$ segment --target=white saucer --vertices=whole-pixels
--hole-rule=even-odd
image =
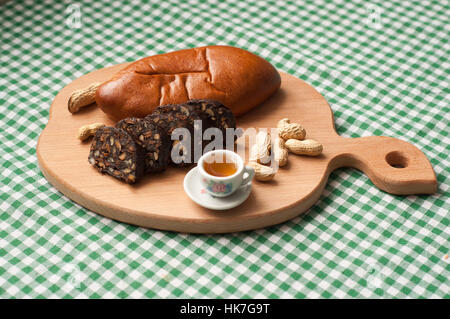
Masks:
[[[184,179],[184,189],[188,196],[195,202],[201,206],[209,209],[216,210],[225,210],[230,209],[236,207],[241,204],[247,199],[251,192],[252,187],[251,183],[239,189],[231,195],[226,197],[215,197],[209,194],[206,190],[201,184],[201,177],[197,167],[193,167],[186,175]]]

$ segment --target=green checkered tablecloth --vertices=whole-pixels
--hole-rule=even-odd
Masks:
[[[449,152],[450,4],[447,0],[423,1],[224,1],[196,1],[154,0],[150,2],[126,1],[18,1],[0,1],[0,238],[0,297],[130,297],[178,297],[361,298],[450,297],[449,286]],[[102,67],[159,53],[208,44],[230,44],[258,53],[277,67],[310,83],[326,97],[334,111],[337,131],[344,136],[388,135],[416,144],[429,157],[437,175],[440,190],[432,196],[394,196],[380,191],[359,170],[341,169],[332,174],[321,198],[306,214],[280,225],[261,230],[223,235],[191,235],[145,229],[115,222],[84,209],[61,194],[46,181],[38,167],[35,150],[38,137],[48,120],[50,102],[60,89],[81,75]]]

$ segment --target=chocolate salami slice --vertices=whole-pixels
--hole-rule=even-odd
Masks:
[[[227,146],[227,140],[226,142],[227,133],[226,129],[236,129],[236,120],[234,115],[232,111],[227,107],[218,101],[205,99],[192,99],[185,103],[186,107],[187,105],[191,111],[204,114],[208,119],[210,123],[210,127],[219,129],[222,135],[223,143],[220,147],[225,149]],[[203,141],[203,148],[207,145],[209,141]],[[234,134],[234,139],[230,142],[233,144],[237,138]]]
[[[230,109],[218,101],[205,99],[193,99],[186,102],[185,104],[193,111],[205,113],[212,122],[213,126],[223,130],[229,128],[236,128],[236,120],[234,115]]]
[[[152,113],[145,117],[145,120],[149,121],[167,132],[170,140],[175,129],[180,128],[187,129],[191,138],[189,150],[184,150],[180,148],[181,144],[175,140],[173,143],[173,152],[171,152],[171,159],[174,164],[178,166],[185,166],[197,161],[202,154],[203,146],[203,142],[202,138],[204,130],[211,127],[212,123],[207,115],[183,104],[178,105],[165,105],[157,107]],[[196,144],[194,137],[196,136],[200,137]],[[194,152],[197,148],[198,152]],[[182,143],[185,145],[188,143]],[[180,140],[183,141],[182,137]]]
[[[152,113],[144,118],[149,121],[154,123],[166,131],[169,136],[171,135],[174,129],[179,128],[186,128],[190,130],[194,128],[194,120],[205,120],[208,118],[206,116],[196,111],[192,111],[190,108],[185,105],[172,104],[170,105],[165,105],[157,107]],[[204,124],[209,125],[205,122]]]
[[[144,159],[145,153],[142,147],[135,143],[134,139],[127,133],[123,130],[112,127],[101,127],[96,133],[92,142],[88,159],[89,163],[93,165],[96,169],[102,173],[106,173],[126,183],[135,183],[144,175],[145,167]]]
[[[127,118],[120,121],[116,124],[116,127],[125,131],[133,138],[135,142],[145,150],[145,167],[147,173],[159,172],[164,170],[168,167],[171,143],[166,132],[155,124],[140,118]]]

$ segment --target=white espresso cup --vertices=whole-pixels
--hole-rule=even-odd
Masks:
[[[214,150],[204,154],[198,161],[198,167],[201,177],[201,183],[208,193],[216,197],[225,197],[231,195],[239,189],[247,186],[251,181],[254,176],[255,172],[253,168],[245,165],[243,159],[238,154],[228,150]],[[205,171],[205,167],[204,166],[206,162],[211,161],[218,158],[225,158],[227,163],[233,163],[236,168],[236,172],[232,175],[221,177],[212,175]]]

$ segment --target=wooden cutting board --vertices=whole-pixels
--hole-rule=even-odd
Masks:
[[[202,208],[188,198],[183,189],[183,179],[189,169],[171,168],[160,174],[150,175],[136,185],[124,184],[109,176],[98,173],[87,161],[90,144],[81,142],[77,139],[77,132],[80,126],[96,122],[102,122],[108,125],[114,125],[98,107],[90,106],[75,114],[68,113],[67,102],[72,91],[85,87],[93,82],[106,80],[127,64],[122,64],[101,69],[80,77],[62,89],[51,104],[49,122],[39,138],[37,149],[37,156],[41,170],[48,181],[64,194],[79,204],[95,212],[116,220],[145,227],[191,233],[222,233],[255,229],[284,222],[304,212],[319,199],[331,171],[341,167],[354,167],[364,172],[378,188],[393,194],[430,194],[436,192],[437,184],[434,172],[428,160],[422,152],[412,145],[399,139],[384,137],[342,138],[335,132],[332,112],[325,98],[312,87],[298,78],[281,72],[282,82],[281,89],[265,103],[238,119],[238,127],[273,128],[281,118],[288,118],[303,125],[307,132],[307,137],[321,142],[324,148],[323,155],[316,157],[289,155],[289,165],[280,169],[273,181],[266,183],[254,181],[252,194],[241,206],[227,211],[215,211]]]

